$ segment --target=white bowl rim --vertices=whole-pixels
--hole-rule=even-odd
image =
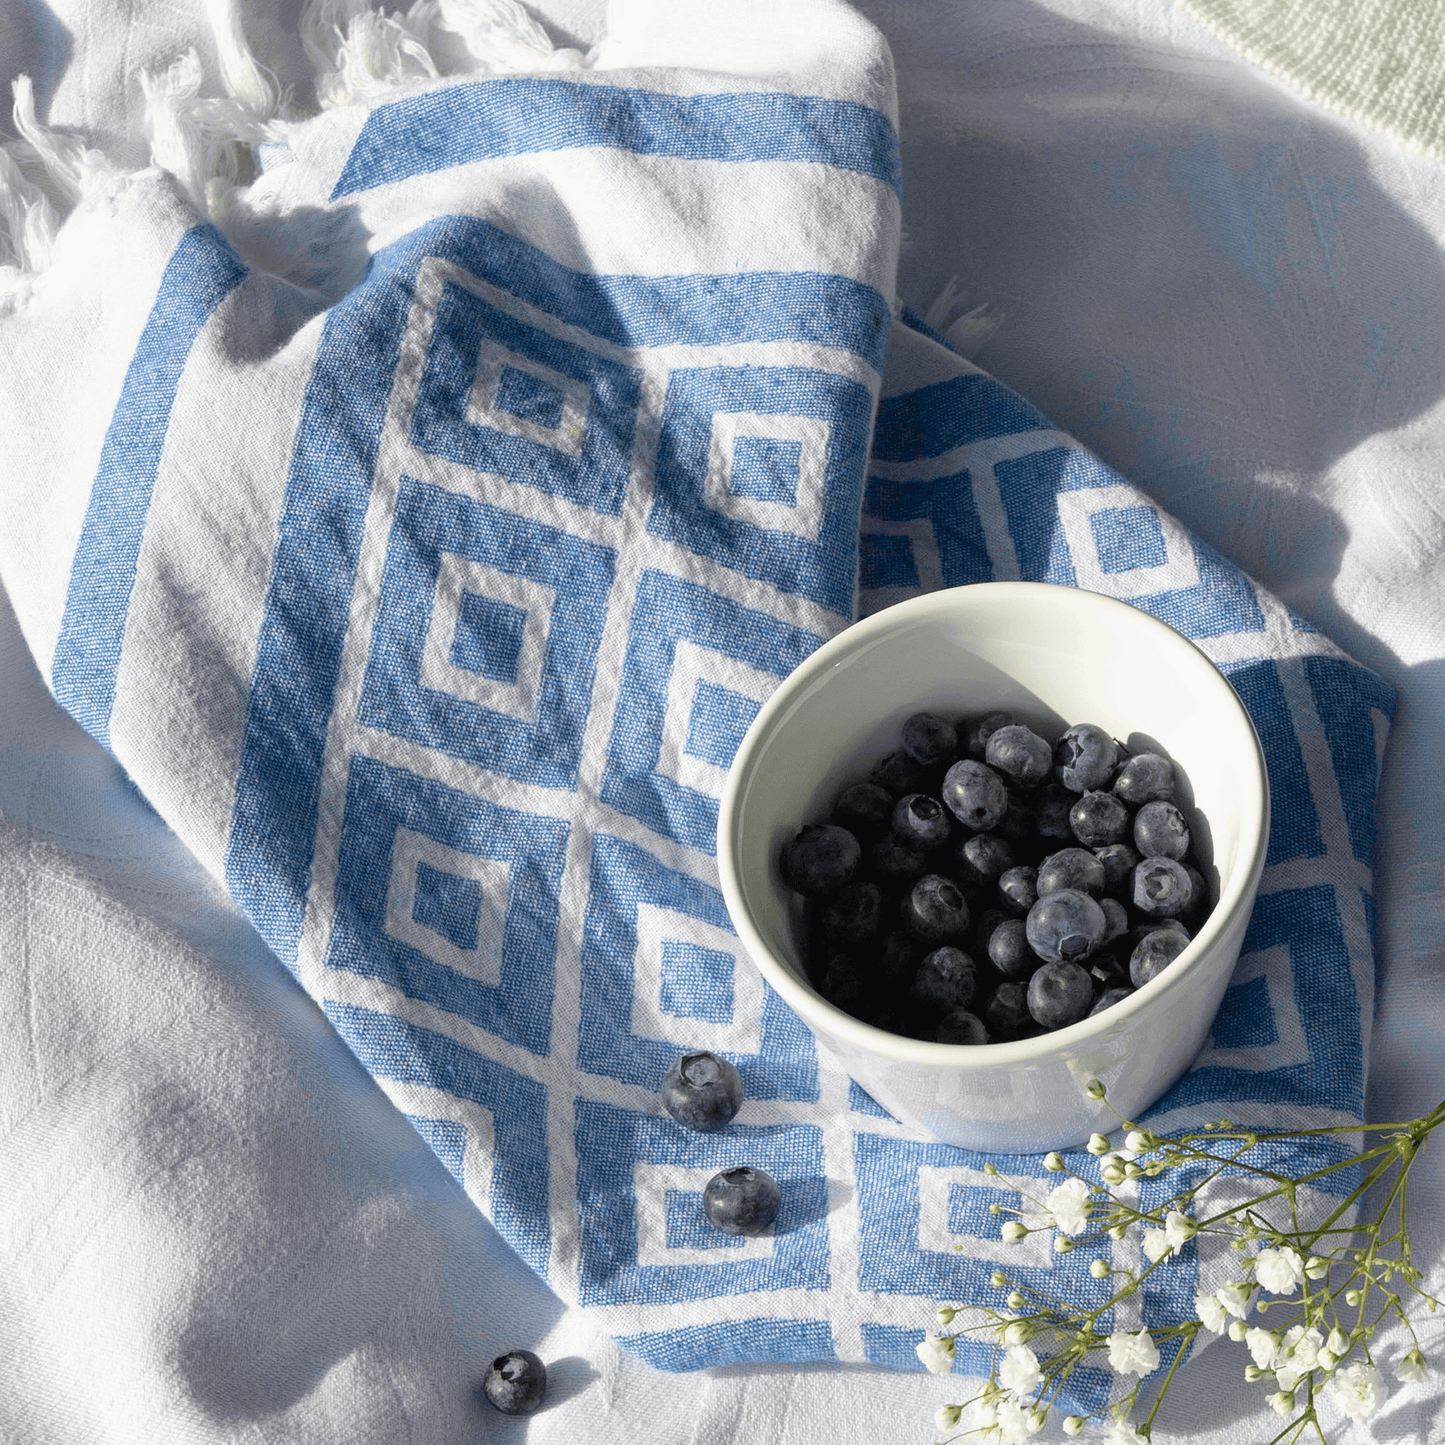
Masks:
[[[786,677],[757,713],[734,757],[720,801],[716,855],[722,892],[735,930],[760,972],[800,1017],[856,1048],[904,1062],[963,1070],[1032,1063],[1105,1037],[1152,1001],[1189,984],[1190,966],[1231,922],[1246,899],[1252,899],[1262,874],[1269,841],[1271,804],[1265,757],[1253,720],[1227,677],[1193,641],[1149,612],[1109,595],[1060,584],[1018,581],[968,583],[907,599],[850,625],[823,644]],[[827,1002],[775,958],[747,911],[734,855],[733,819],[740,792],[776,716],[787,709],[812,682],[845,655],[895,627],[950,611],[963,593],[987,588],[994,597],[1004,588],[1030,595],[1069,593],[1072,600],[1107,612],[1122,608],[1193,652],[1224,688],[1223,703],[1236,709],[1253,744],[1252,766],[1240,766],[1241,815],[1261,817],[1254,840],[1243,839],[1239,863],[1203,927],[1169,967],[1109,1009],[1068,1026],[1024,1040],[975,1045],[945,1044],[906,1038],[867,1024]]]

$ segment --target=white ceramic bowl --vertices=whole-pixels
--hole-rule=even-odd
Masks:
[[[859,1084],[898,1119],[941,1140],[985,1151],[1030,1152],[1074,1146],[1117,1125],[1113,1113],[1084,1093],[1089,1080],[1100,1079],[1119,1113],[1135,1119],[1185,1071],[1201,1048],[1236,963],[1263,867],[1269,831],[1269,793],[1264,758],[1253,724],[1230,684],[1203,653],[1172,628],[1126,603],[1083,590],[1032,582],[972,584],[908,600],[844,630],[791,674],[760,710],[735,757],[721,804],[717,851],[722,887],[733,925],[758,970]],[[1112,1009],[1036,1039],[979,1046],[943,1045],[897,1036],[858,1021],[826,1001],[809,985],[794,932],[801,909],[777,869],[780,847],[805,823],[825,819],[836,794],[897,747],[904,719],[921,709],[965,717],[1004,708],[1051,740],[1075,723],[1097,723],[1135,752],[1149,748],[1172,758],[1182,778],[1180,797],[1215,906],[1182,955],[1158,976]]]

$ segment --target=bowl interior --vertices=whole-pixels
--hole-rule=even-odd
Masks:
[[[1077,589],[1028,583],[975,584],[910,600],[853,626],[819,650],[789,678],[757,716],[735,760],[720,820],[719,861],[745,916],[733,919],[751,951],[788,970],[819,1010],[838,1013],[810,990],[795,937],[796,900],[779,876],[777,858],[782,845],[804,823],[825,818],[837,793],[897,746],[905,718],[925,708],[955,718],[1004,708],[1051,740],[1071,724],[1089,722],[1103,727],[1133,751],[1158,750],[1175,761],[1183,784],[1178,800],[1193,830],[1196,856],[1210,885],[1214,909],[1195,942],[1204,947],[1232,906],[1248,906],[1267,825],[1267,791],[1262,754],[1250,719],[1229,684],[1202,652],[1157,619],[1122,602]]]

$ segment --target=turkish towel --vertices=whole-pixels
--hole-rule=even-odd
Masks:
[[[1237,974],[1203,1055],[1150,1116],[1161,1130],[1225,1113],[1267,1125],[1359,1124],[1371,1017],[1373,800],[1394,694],[1014,393],[954,353],[894,301],[901,187],[890,55],[876,31],[838,3],[737,4],[703,65],[698,14],[639,0],[614,7],[610,32],[631,68],[606,62],[404,84],[253,137],[254,180],[218,183],[158,167],[131,172],[32,132],[80,197],[43,272],[10,277],[0,393],[0,571],[32,651],[61,703],[112,753],[524,1261],[646,1361],[673,1371],[740,1361],[860,1360],[912,1368],[934,1303],[996,1304],[995,1268],[1088,1297],[1090,1252],[1002,1245],[990,1208],[1047,1179],[1039,1160],[975,1155],[911,1134],[841,1074],[741,954],[717,886],[713,837],[725,768],[758,705],[792,668],[857,616],[924,589],[1019,577],[1125,597],[1193,638],[1233,681],[1264,741],[1275,803],[1267,869]],[[680,1051],[703,1046],[737,1062],[748,1100],[717,1134],[686,1132],[659,1109],[658,1084]],[[698,1193],[714,1170],[743,1162],[770,1170],[784,1199],[772,1233],[744,1240],[702,1227]],[[1191,1245],[1130,1308],[1156,1324],[1190,1315],[1201,1266]],[[958,1352],[961,1372],[987,1368],[982,1346]]]

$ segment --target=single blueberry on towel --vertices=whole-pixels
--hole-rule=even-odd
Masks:
[[[746,1166],[739,1166],[720,1171],[709,1180],[703,1192],[703,1207],[708,1220],[721,1232],[731,1235],[757,1236],[772,1224],[780,1207],[781,1193],[776,1181],[766,1171]]]
[[[734,1117],[742,1101],[743,1089],[739,1072],[731,1062],[708,1051],[686,1053],[672,1065],[663,1079],[662,1102],[672,1118],[687,1128],[702,1131],[710,1131],[722,1127]]]
[[[541,1404],[546,1386],[546,1369],[539,1357],[531,1351],[518,1349],[494,1359],[483,1380],[482,1391],[487,1401],[500,1412],[512,1415],[531,1413]]]

